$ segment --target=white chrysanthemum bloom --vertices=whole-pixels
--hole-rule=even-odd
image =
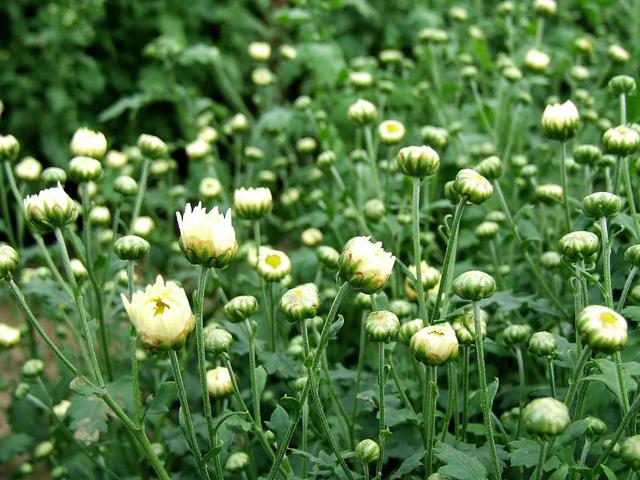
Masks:
[[[152,218],[147,216],[140,216],[134,221],[132,232],[133,234],[144,238],[148,238],[155,228],[155,224]]]
[[[211,177],[206,177],[201,180],[199,187],[199,193],[202,199],[207,200],[216,198],[221,195],[222,191],[222,186],[219,180],[215,178]]]
[[[319,291],[316,285],[312,283],[307,283],[293,288],[287,291],[282,297],[280,303],[280,310],[292,321],[300,321],[308,318],[312,318],[316,316],[320,303]]]
[[[628,51],[619,44],[613,44],[608,47],[607,52],[610,58],[615,61],[619,63],[626,63],[630,59],[630,55]]]
[[[24,205],[28,219],[39,231],[44,232],[50,231],[58,228],[62,228],[76,220],[78,213],[78,208],[75,201],[70,197],[59,184],[55,187],[42,190],[37,194],[28,196],[24,199]]]
[[[209,126],[204,126],[206,127],[201,128],[198,133],[197,138],[201,139],[211,144],[217,142],[219,138],[219,134],[217,130],[213,127]]]
[[[379,290],[385,285],[391,274],[396,258],[390,253],[384,250],[381,242],[372,243],[369,237],[361,236],[353,238],[347,242],[340,257],[339,271],[341,276],[355,289],[361,292],[371,294]]]
[[[118,169],[124,167],[128,162],[128,158],[126,154],[122,152],[115,150],[110,150],[106,155],[105,160],[105,164],[109,167],[113,169]]]
[[[372,85],[373,81],[373,77],[370,72],[362,71],[355,71],[349,73],[349,81],[354,87],[359,88],[366,88]]]
[[[101,132],[97,132],[86,128],[79,128],[73,135],[70,145],[70,150],[74,156],[84,156],[99,159],[105,155],[107,150],[107,141],[105,136]]]
[[[248,47],[247,51],[250,58],[256,61],[264,62],[270,59],[271,53],[271,47],[268,43],[264,42],[251,42]]]
[[[281,281],[291,272],[291,263],[289,257],[282,251],[266,248],[268,249],[260,249],[259,257],[257,263],[256,268],[259,275],[268,281],[272,282]]]
[[[16,165],[14,169],[16,177],[21,181],[26,182],[34,182],[38,180],[42,171],[42,166],[40,162],[32,156],[28,156],[23,159],[18,163]]]
[[[247,263],[253,268],[257,268],[258,258],[264,254],[267,251],[273,249],[271,247],[266,245],[261,245],[259,248],[259,252],[257,248],[256,250],[255,244],[248,244],[249,247],[247,251]]]
[[[350,120],[356,123],[363,124],[370,123],[376,118],[377,114],[377,110],[376,106],[372,103],[364,99],[359,99],[348,107],[347,115]]]
[[[613,310],[607,307],[598,305],[591,305],[584,308],[580,313],[577,320],[577,328],[584,342],[594,350],[599,352],[612,353],[618,351],[624,347],[627,341],[627,322],[622,316]]]
[[[386,144],[395,144],[399,142],[404,138],[405,134],[405,129],[404,125],[400,122],[395,120],[386,120],[381,123],[378,127],[378,131],[381,141]]]
[[[194,209],[189,202],[185,209],[184,214],[176,213],[180,234],[179,244],[187,260],[193,264],[202,265],[212,268],[221,268],[227,265],[235,254],[238,247],[232,221],[230,208],[223,216],[216,206],[208,213],[200,202]]]
[[[0,348],[5,349],[11,348],[17,345],[20,341],[21,335],[19,330],[4,323],[0,323]]]
[[[551,104],[546,106],[541,119],[541,124],[544,134],[550,138],[563,141],[574,136],[580,121],[580,116],[577,108],[572,101],[568,100],[561,104],[557,103]]]
[[[535,49],[531,49],[526,53],[525,60],[525,65],[532,70],[539,72],[544,72],[548,67],[551,61],[550,56],[546,53],[542,51]]]
[[[267,86],[273,83],[275,79],[274,75],[268,68],[262,67],[258,67],[252,71],[251,76],[252,82],[257,86]]]
[[[185,291],[175,283],[170,281],[165,283],[162,276],[158,275],[155,284],[148,285],[144,291],[138,290],[133,295],[130,302],[125,295],[121,295],[122,301],[130,320],[136,329],[140,340],[147,348],[162,349],[177,348],[183,345],[195,325],[195,318],[193,314]]]
[[[292,46],[287,44],[282,44],[284,45],[281,45],[279,50],[282,57],[288,60],[293,60],[297,58],[298,54],[298,52],[296,48]]]
[[[228,369],[224,367],[217,367],[208,371],[206,376],[207,386],[210,396],[215,399],[225,397],[233,392],[233,383]]]
[[[187,157],[191,160],[200,160],[208,156],[211,152],[211,144],[203,139],[199,138],[191,142],[186,145],[185,150]]]
[[[253,220],[261,218],[271,212],[273,205],[273,201],[271,192],[267,187],[251,188],[246,188],[242,187],[234,191],[234,211],[240,218]]]
[[[53,411],[57,418],[61,419],[65,417],[71,405],[70,401],[66,399],[63,399],[57,404],[53,406]]]

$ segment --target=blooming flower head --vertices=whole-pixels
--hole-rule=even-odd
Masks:
[[[41,190],[38,194],[27,196],[24,201],[24,205],[28,219],[39,231],[44,232],[50,231],[57,228],[61,228],[75,221],[78,215],[78,209],[76,204],[58,183],[57,187]]]
[[[307,283],[293,288],[287,291],[281,298],[280,305],[281,310],[291,321],[299,321],[307,318],[311,318],[315,316],[320,305],[320,301],[318,289],[316,285],[312,283]]]
[[[381,141],[386,144],[395,144],[401,141],[404,137],[405,133],[405,129],[404,125],[400,122],[396,120],[384,120],[378,127],[378,131]]]
[[[210,268],[220,268],[227,265],[236,252],[238,247],[234,230],[231,219],[231,212],[229,208],[224,216],[219,212],[217,206],[208,212],[199,202],[196,207],[192,209],[191,204],[187,204],[184,214],[177,212],[177,219],[180,232],[179,244],[187,260],[194,264],[204,265]]]
[[[340,257],[340,264],[339,268],[341,276],[354,288],[359,291],[370,294],[380,290],[386,283],[391,274],[395,261],[395,257],[390,253],[384,250],[381,242],[374,243],[370,241],[370,237],[361,236],[352,238],[345,246]]]
[[[598,305],[591,305],[584,308],[580,313],[577,320],[577,328],[584,342],[594,350],[606,353],[613,353],[623,348],[627,341],[627,322],[622,316],[613,310],[607,307]]]
[[[130,302],[123,294],[122,301],[129,318],[137,330],[138,336],[142,343],[149,348],[160,349],[178,348],[183,345],[195,325],[195,318],[193,314],[185,291],[175,283],[170,281],[165,283],[162,276],[158,275],[155,284],[148,285],[144,291],[140,290],[134,293]]]
[[[274,282],[283,280],[291,271],[291,263],[289,257],[284,252],[268,248],[260,248],[259,256],[256,267],[259,275],[266,279],[268,281]]]

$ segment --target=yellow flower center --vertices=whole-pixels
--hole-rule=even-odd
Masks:
[[[281,258],[278,255],[272,254],[270,255],[269,255],[265,258],[265,262],[271,267],[275,269],[280,266],[282,262]]]
[[[161,315],[163,314],[165,310],[169,308],[168,304],[164,302],[162,298],[159,297],[152,300],[154,303],[154,315]]]
[[[609,312],[605,312],[600,315],[600,320],[604,323],[609,325],[613,325],[617,323],[617,319],[615,315],[613,313]]]

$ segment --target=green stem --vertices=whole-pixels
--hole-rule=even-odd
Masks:
[[[247,332],[249,349],[249,357],[250,381],[252,394],[253,412],[253,417],[259,429],[262,429],[260,398],[258,391],[256,369],[255,338],[256,333],[253,327],[251,320],[247,319],[245,321],[245,328]]]
[[[178,394],[185,425],[187,439],[189,443],[197,465],[201,475],[204,479],[209,479],[209,474],[201,453],[193,424],[191,413],[185,388],[178,358],[176,350],[172,349],[168,352],[177,386]]]
[[[545,365],[548,383],[549,383],[550,393],[553,398],[557,398],[555,383],[555,377],[553,361],[550,357],[545,357]]]
[[[462,359],[462,393],[463,397],[462,406],[462,420],[461,437],[462,441],[465,441],[468,424],[469,394],[469,372],[470,350],[470,345],[463,345],[462,348],[463,352]]]
[[[485,129],[487,134],[491,137],[495,145],[495,133],[492,129],[489,121],[486,115],[485,111],[484,104],[478,90],[477,84],[475,80],[471,80],[470,83],[472,91],[480,119],[482,124]]]
[[[147,184],[150,161],[146,156],[143,160],[142,168],[140,178],[138,184],[138,192],[135,200],[130,223],[129,232],[133,231],[134,225],[140,213],[145,192]]]
[[[623,176],[625,187],[625,193],[629,207],[630,213],[633,220],[635,229],[636,241],[640,240],[640,220],[638,217],[635,200],[633,187],[632,188],[628,162],[628,158],[626,156],[622,158],[622,164]]]
[[[134,420],[137,425],[142,425],[142,408],[139,381],[139,373],[137,357],[136,353],[137,349],[137,332],[135,327],[132,322],[130,329],[130,358],[132,381],[132,389],[134,412]],[[135,282],[134,271],[134,261],[128,261],[127,266],[128,290],[129,300],[131,301],[133,295]]]
[[[616,351],[614,355],[618,384],[620,391],[622,403],[621,404],[621,412],[623,417],[628,413],[629,409],[629,403],[628,394],[626,386],[624,366],[623,367],[620,351]],[[632,428],[635,432],[635,425],[632,425]]]
[[[576,368],[571,378],[570,382],[569,389],[565,398],[564,402],[568,409],[571,409],[572,404],[586,364],[589,358],[591,350],[589,346],[585,345],[583,348],[577,363]]]
[[[570,232],[572,227],[571,226],[571,213],[569,204],[568,191],[568,181],[566,169],[566,142],[562,140],[561,145],[561,172],[562,192],[563,208],[564,212],[565,228],[566,232]]]
[[[362,312],[360,324],[361,324],[360,333],[358,356],[356,371],[356,377],[354,387],[354,397],[350,422],[350,436],[353,440],[355,438],[355,432],[358,410],[358,397],[364,364],[366,349],[366,340],[367,336],[365,328],[365,313]],[[355,448],[354,441],[351,442],[351,447]]]
[[[399,376],[393,360],[393,355],[391,350],[388,354],[388,363],[391,375],[402,401],[406,408],[410,410],[414,417],[416,413],[412,403],[408,397],[406,392],[407,390],[403,384],[401,379]]]
[[[543,475],[546,456],[548,444],[545,440],[540,443],[539,454],[537,464],[533,474],[531,478],[533,480],[541,480]]]
[[[371,172],[375,196],[375,198],[382,200],[383,199],[382,194],[377,161],[377,156],[375,151],[371,126],[367,124],[364,128],[365,145],[366,145]]]
[[[379,342],[378,347],[378,390],[379,388],[378,409],[379,425],[378,440],[380,451],[376,465],[376,478],[383,479],[383,473],[382,471],[384,459],[384,451],[386,435],[385,412],[385,342]]]
[[[2,210],[2,215],[4,220],[6,231],[10,244],[17,248],[18,247],[10,214],[9,215],[8,197],[7,192],[5,188],[5,183],[4,174],[2,169],[0,169],[0,202]]]
[[[605,305],[609,308],[613,308],[613,298],[611,276],[611,262],[610,258],[611,250],[611,246],[609,242],[607,219],[606,217],[601,217],[599,221],[601,233],[602,255],[603,271],[605,294]]]
[[[484,420],[491,457],[493,476],[498,480],[501,478],[500,465],[498,459],[494,436],[491,414],[491,407],[488,394],[482,334],[480,310],[478,303],[473,300],[472,304],[474,316],[474,327],[476,351],[478,366],[478,372],[482,407]]]
[[[437,410],[438,387],[437,386],[437,366],[425,365],[425,372],[426,380],[424,386],[423,421],[423,427],[425,431],[425,456],[424,461],[425,465],[425,480],[431,475],[433,466],[435,434],[435,422]]]
[[[345,281],[340,287],[332,304],[328,314],[324,322],[320,339],[313,358],[311,367],[308,370],[311,375],[307,380],[298,400],[299,405],[292,415],[288,428],[282,441],[278,447],[275,458],[272,464],[268,475],[267,480],[274,480],[281,463],[288,448],[298,423],[300,419],[302,408],[306,401],[309,393],[312,387],[313,377],[318,376],[321,357],[328,345],[331,326],[341,303],[348,290],[349,286]]]
[[[617,306],[617,312],[621,312],[624,307],[628,293],[630,289],[634,279],[638,272],[639,268],[638,266],[634,266],[628,275]]]
[[[413,232],[414,262],[416,270],[416,291],[418,295],[419,313],[420,318],[427,319],[427,314],[424,295],[424,286],[422,282],[421,261],[420,226],[420,190],[421,186],[419,177],[414,177],[412,187],[412,210]]]
[[[525,376],[524,361],[521,347],[518,344],[515,348],[518,368],[519,388],[519,412],[517,425],[516,432],[516,438],[520,438],[520,433],[522,421],[522,415],[525,403]]]

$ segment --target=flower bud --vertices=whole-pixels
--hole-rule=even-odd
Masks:
[[[610,452],[610,456],[613,458],[618,458],[620,454],[620,445],[618,444],[614,444]],[[607,450],[611,445],[613,441],[612,439],[605,439],[602,444],[602,448],[603,450]]]
[[[37,459],[41,459],[45,458],[49,456],[53,453],[54,447],[53,443],[50,441],[44,441],[35,446],[34,452],[34,457]]]
[[[634,472],[640,470],[640,435],[635,435],[625,439],[620,448],[620,458],[624,464],[631,468]]]
[[[195,326],[195,317],[192,312],[185,291],[172,281],[165,282],[159,274],[154,285],[148,285],[144,291],[139,290],[134,293],[130,301],[123,295],[121,296],[124,307],[132,323],[136,329],[138,337],[143,345],[148,348],[161,350],[182,347]]]
[[[38,180],[42,171],[42,166],[40,162],[33,157],[30,156],[26,157],[17,164],[14,169],[16,177],[19,180],[26,183],[32,183]]]
[[[596,234],[585,231],[575,231],[567,234],[562,237],[559,242],[560,252],[571,261],[574,262],[587,259],[597,253],[599,249],[599,240]]]
[[[391,145],[396,144],[404,138],[405,134],[405,129],[404,125],[400,122],[395,120],[384,120],[378,127],[378,132],[380,139],[384,144]]]
[[[234,212],[242,219],[256,220],[265,216],[271,212],[273,206],[273,202],[271,192],[268,188],[262,187],[258,188],[241,188],[234,191]]]
[[[532,334],[532,329],[529,325],[525,324],[514,324],[506,327],[503,331],[503,337],[506,343],[510,345],[517,345],[528,341]]]
[[[207,371],[206,378],[208,392],[213,399],[224,398],[233,392],[233,385],[229,370],[224,367],[217,367]]]
[[[320,305],[320,301],[318,289],[316,285],[312,283],[307,283],[288,290],[282,297],[280,303],[280,309],[290,321],[301,321],[305,319],[315,317]]]
[[[77,283],[81,283],[88,277],[88,273],[83,263],[78,259],[70,259],[70,265],[71,271]]]
[[[453,184],[453,188],[458,195],[465,198],[468,201],[476,205],[480,205],[490,198],[493,192],[493,188],[491,184],[486,178],[476,171],[469,169],[463,169],[459,171]]]
[[[628,51],[619,44],[613,44],[608,47],[607,52],[610,59],[617,63],[625,63],[629,61],[630,55]]]
[[[597,146],[588,144],[584,144],[576,147],[573,152],[573,157],[575,161],[579,164],[584,165],[596,165],[602,156],[602,152]]]
[[[254,315],[258,310],[258,303],[255,297],[247,295],[235,297],[225,304],[224,309],[224,313],[228,320],[233,323],[239,323],[244,321]]]
[[[102,167],[100,161],[90,157],[80,157],[78,156],[71,159],[69,163],[69,172],[71,179],[75,182],[79,183],[92,181],[98,179],[102,172]]]
[[[372,243],[369,237],[353,237],[345,246],[340,257],[339,270],[341,277],[346,281],[356,290],[365,293],[372,294],[383,288],[392,273],[395,257],[384,250],[381,242]]]
[[[235,452],[230,455],[225,464],[225,469],[232,473],[237,473],[247,469],[249,465],[249,457],[247,453],[243,452]]]
[[[552,357],[556,354],[558,347],[555,337],[551,333],[544,331],[534,333],[529,339],[528,346],[529,353],[541,357]]]
[[[0,244],[0,279],[7,280],[11,278],[13,273],[17,267],[20,261],[20,257],[17,251],[12,247],[8,245],[4,244]]]
[[[385,214],[385,207],[384,202],[378,199],[372,199],[365,202],[364,209],[364,215],[366,220],[373,223],[377,223],[383,219]]]
[[[587,437],[592,440],[603,435],[607,433],[607,426],[605,422],[598,418],[590,416],[586,418],[587,422],[586,433]]]
[[[258,67],[251,72],[251,79],[254,85],[258,87],[264,87],[270,85],[274,82],[276,78],[272,71],[267,68],[263,67]]]
[[[107,141],[105,136],[100,132],[93,131],[86,128],[79,128],[73,135],[70,145],[70,150],[73,155],[79,157],[90,157],[94,159],[101,159],[106,154],[107,148]]]
[[[424,327],[424,321],[418,318],[413,320],[412,320],[405,323],[400,326],[398,334],[398,338],[403,344],[409,345],[412,337],[417,332]]]
[[[368,124],[374,121],[377,116],[377,107],[372,103],[363,99],[358,99],[357,101],[349,106],[347,113],[348,118],[353,122],[362,125]]]
[[[631,77],[627,75],[619,75],[612,77],[608,84],[608,88],[614,95],[618,96],[623,94],[628,95],[632,93],[636,90],[636,84],[635,80]]]
[[[57,418],[62,419],[65,417],[72,403],[68,400],[64,399],[57,404],[53,406],[53,412]]]
[[[631,265],[640,267],[640,244],[636,244],[628,247],[624,254],[624,258],[626,262],[631,264]],[[0,251],[1,249],[3,247],[0,247]]]
[[[499,226],[498,223],[491,221],[484,221],[477,226],[474,231],[476,237],[481,240],[490,240],[496,237],[499,230]]]
[[[458,316],[453,320],[452,327],[456,335],[458,342],[464,344],[472,344],[475,340],[475,322],[473,309],[466,309],[463,314]],[[485,337],[487,333],[487,322],[489,318],[489,314],[484,309],[480,309],[480,314],[481,336]]]
[[[0,135],[0,161],[5,162],[13,162],[17,157],[19,153],[20,149],[20,144],[16,138],[12,135]]]
[[[301,235],[301,240],[304,245],[308,247],[314,247],[318,245],[322,241],[323,237],[322,233],[319,229],[315,228],[308,228],[303,231]]]
[[[370,309],[372,305],[371,299],[371,295],[360,292],[356,294],[355,301],[356,305],[361,309]]]
[[[631,128],[624,125],[621,125],[616,127],[607,129],[604,133],[602,139],[603,144],[606,151],[612,154],[623,156],[629,155],[635,152],[640,143],[640,134]]]
[[[203,139],[197,138],[197,139],[189,143],[185,147],[185,152],[189,160],[194,161],[198,161],[203,159],[211,154],[211,144]]]
[[[536,13],[541,15],[548,16],[554,16],[557,10],[557,5],[555,0],[534,0],[534,9]]]
[[[486,158],[476,166],[475,170],[490,181],[499,178],[502,174],[503,170],[502,163],[501,159],[497,156],[493,155]]]
[[[614,353],[620,350],[626,345],[627,339],[627,322],[620,314],[609,308],[597,305],[591,305],[584,308],[580,313],[576,322],[577,328],[584,342],[597,352],[610,353]]]
[[[266,62],[271,56],[271,46],[266,42],[257,41],[255,42],[251,42],[248,47],[247,50],[249,57],[253,60],[261,62]]]
[[[93,225],[104,227],[108,226],[111,221],[111,215],[109,210],[107,207],[98,205],[93,208],[90,212],[89,217],[89,222]]]
[[[53,230],[57,228],[62,228],[76,220],[78,213],[78,208],[76,204],[66,193],[59,184],[57,187],[41,190],[38,194],[28,196],[24,201],[27,219],[42,233]]]
[[[531,70],[538,73],[543,73],[548,67],[551,61],[550,56],[546,53],[542,51],[535,49],[530,49],[525,56],[525,65]]]
[[[428,146],[412,146],[401,148],[397,155],[397,163],[400,171],[406,175],[421,178],[435,174],[439,170],[440,164],[440,160],[439,156],[435,150]]]
[[[231,133],[236,134],[242,133],[248,131],[249,127],[249,123],[247,117],[241,113],[237,113],[229,120],[228,125]]]
[[[561,104],[557,103],[547,105],[542,115],[541,126],[546,137],[557,140],[564,141],[574,136],[579,125],[580,117],[576,106],[569,100]]]
[[[138,137],[137,145],[143,157],[153,160],[161,158],[166,156],[168,151],[167,146],[159,137],[147,134],[143,134]]]
[[[614,194],[607,192],[597,192],[589,195],[584,198],[582,203],[585,214],[590,218],[596,220],[604,217],[609,218],[618,214],[622,206],[622,201],[620,197]]]
[[[449,132],[444,128],[428,125],[421,128],[420,133],[422,140],[428,145],[433,146],[436,150],[441,151],[445,149],[448,143],[449,139]]]
[[[217,355],[223,353],[228,352],[233,342],[233,336],[226,329],[219,328],[214,325],[208,325],[204,329],[203,333],[205,350],[208,354]]]
[[[142,259],[150,252],[150,244],[144,239],[135,235],[125,235],[114,242],[114,253],[121,259],[131,261]]]
[[[65,171],[61,168],[57,167],[48,167],[42,171],[40,178],[45,188],[49,188],[58,184],[64,185],[67,180],[67,175]]]
[[[177,218],[180,234],[179,243],[182,251],[188,261],[193,264],[205,266],[209,268],[222,268],[229,264],[236,252],[238,247],[234,229],[231,218],[231,212],[229,208],[225,215],[220,214],[217,207],[208,212],[200,203],[192,209],[191,204],[187,204],[184,214],[177,212]]]
[[[327,246],[321,246],[317,248],[316,252],[318,259],[324,267],[334,271],[338,269],[339,263],[340,254],[334,248]]]
[[[413,308],[412,304],[408,301],[403,299],[392,300],[389,304],[389,310],[395,314],[400,318],[404,318],[410,316],[413,312]]]
[[[362,89],[367,88],[371,86],[373,82],[373,77],[370,72],[362,71],[355,71],[349,73],[349,78],[348,76],[349,81],[353,87]]]
[[[373,440],[369,439],[364,439],[356,445],[355,450],[356,455],[363,463],[368,464],[376,463],[378,461],[380,454],[380,448],[378,444]]]
[[[445,322],[440,324],[428,326],[421,329],[412,336],[410,342],[410,347],[416,359],[427,365],[434,366],[441,365],[453,359],[457,358],[459,345],[454,331],[449,323]]]
[[[394,340],[400,327],[400,323],[398,317],[393,313],[389,311],[380,310],[369,313],[365,321],[365,329],[371,341],[388,343]]]
[[[452,282],[452,291],[457,295],[464,300],[477,301],[490,297],[496,290],[496,285],[493,277],[481,271],[475,270],[471,270],[460,275]]]
[[[122,175],[116,178],[114,184],[114,190],[118,193],[124,196],[133,196],[137,195],[139,189],[137,181],[131,177]]]
[[[553,437],[562,434],[567,428],[570,422],[569,412],[565,404],[560,401],[550,397],[533,399],[524,409],[522,416],[522,421],[525,428],[532,434],[544,438]]]
[[[317,156],[316,163],[318,167],[322,168],[329,167],[335,164],[337,159],[335,152],[331,150],[327,150],[322,152]]]
[[[260,251],[256,267],[258,274],[266,280],[272,282],[282,281],[291,271],[291,263],[289,257],[284,252],[268,248],[265,248]]]
[[[563,194],[563,190],[561,186],[556,184],[544,184],[536,186],[535,191],[536,200],[546,204],[558,203],[562,201]]]
[[[32,378],[40,376],[44,370],[44,362],[39,359],[29,359],[23,364],[22,369],[22,375],[28,378]]]
[[[0,323],[0,351],[5,349],[9,349],[14,347],[20,343],[21,335],[20,330],[12,327],[4,323]]]

